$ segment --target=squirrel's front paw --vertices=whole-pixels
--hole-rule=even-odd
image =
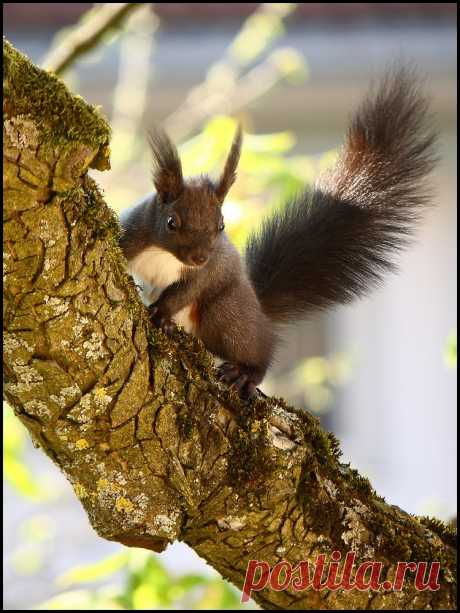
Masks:
[[[171,336],[176,326],[172,319],[162,312],[158,306],[152,305],[149,308],[150,318],[154,325],[162,330],[166,335]]]

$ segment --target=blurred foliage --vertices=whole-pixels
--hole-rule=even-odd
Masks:
[[[169,572],[155,554],[141,549],[124,549],[120,552],[112,555],[96,563],[74,568],[60,577],[57,582],[60,587],[80,586],[79,588],[65,591],[41,604],[37,609],[52,610],[100,610],[104,609],[125,610],[147,610],[168,608],[175,609],[229,609],[233,610],[242,608],[238,591],[217,576],[210,577],[193,573],[175,575]],[[115,578],[117,582],[101,587],[84,589],[81,585],[110,579]]]
[[[129,14],[143,8],[143,3],[101,3],[86,11],[79,23],[71,29],[67,28],[60,32],[60,41],[56,40],[57,44],[52,46],[42,64],[45,69],[60,75],[65,72],[66,68],[75,64],[78,58],[99,45],[111,33],[117,30]]]
[[[47,68],[49,58],[57,49],[63,45],[67,45],[68,40],[78,34],[79,39],[82,40],[82,32],[85,26],[97,19],[101,13],[107,10],[107,5],[100,4],[97,4],[87,9],[81,16],[77,23],[61,27],[54,35],[46,55],[41,61],[41,65]],[[83,55],[83,61],[90,63],[94,63],[98,61],[104,47],[116,41],[123,34],[123,28],[112,27],[103,31],[101,38],[97,39],[95,47],[89,46]],[[77,59],[81,60],[79,55]],[[89,49],[92,52],[88,53]]]
[[[284,29],[282,18],[290,14],[296,7],[296,3],[267,3],[260,6],[262,8],[248,17],[243,26],[234,40],[229,50],[229,55],[242,65],[248,64],[258,58],[277,37],[284,33]]]
[[[343,353],[337,353],[328,357],[320,356],[311,357],[301,361],[292,373],[294,383],[302,392],[304,402],[309,410],[317,414],[321,414],[325,413],[332,408],[334,396],[334,391],[337,386],[344,385],[350,378],[352,371],[352,361],[350,355]]]
[[[457,366],[457,332],[455,328],[450,334],[448,338],[447,345],[444,352],[444,358],[445,362],[449,367],[453,368]]]
[[[22,575],[33,575],[43,568],[45,561],[45,556],[43,548],[38,543],[28,543],[26,542],[15,548],[16,549],[12,552],[11,561],[12,566],[17,574]]]
[[[21,422],[14,416],[14,412],[8,404],[4,401],[3,406],[3,475],[7,482],[20,494],[31,501],[36,502],[42,502],[53,498],[52,491],[46,487],[46,481],[39,481],[36,476],[24,461],[24,454],[29,437],[27,431]]]
[[[159,22],[149,4],[145,4],[127,20],[118,51],[119,61],[117,82],[113,94],[113,105],[111,121],[112,132],[111,151],[111,164],[113,168],[118,169],[138,158],[145,143],[139,138],[139,129],[148,101],[149,84],[154,75],[154,64],[152,64],[152,53],[155,47],[155,34]]]
[[[304,80],[308,72],[304,57],[295,48],[277,48],[270,52],[273,45],[285,32],[285,20],[294,14],[298,5],[294,3],[261,3],[245,21],[222,57],[210,65],[203,81],[191,89],[180,106],[164,120],[164,126],[175,140],[182,140],[205,121],[218,113],[235,113],[246,108],[250,102],[260,97],[283,80],[294,83]]]
[[[354,359],[350,352],[338,352],[330,355],[320,356],[312,356],[300,359],[296,356],[295,367],[277,376],[270,376],[264,383],[264,390],[270,395],[278,395],[289,398],[294,404],[306,407],[308,411],[316,414],[321,417],[333,409],[337,388],[347,383],[351,379],[354,363]]]

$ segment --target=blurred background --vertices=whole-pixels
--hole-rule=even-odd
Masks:
[[[100,107],[112,126],[112,171],[92,174],[104,190],[107,203],[118,212],[152,189],[145,132],[155,122],[161,122],[179,145],[186,174],[219,172],[231,141],[236,119],[242,120],[246,135],[238,179],[225,204],[226,227],[239,247],[264,214],[286,202],[334,160],[350,114],[375,76],[398,57],[414,62],[425,77],[425,87],[432,100],[433,121],[440,133],[440,161],[433,179],[435,206],[428,212],[413,247],[399,259],[401,271],[367,299],[317,317],[289,332],[274,369],[262,388],[320,416],[323,425],[340,437],[345,460],[369,478],[379,494],[409,512],[450,520],[456,512],[456,3],[304,3],[300,4],[212,3],[137,4],[87,53],[74,58],[60,75],[72,90]],[[160,556],[102,541],[93,531],[69,484],[48,459],[31,445],[21,424],[5,405],[4,478],[4,609],[85,609],[238,608],[240,595],[183,543],[171,546]],[[114,4],[58,3],[3,3],[5,36],[36,63],[56,70],[76,30],[86,33]]]

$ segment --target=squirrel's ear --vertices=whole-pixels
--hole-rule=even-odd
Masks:
[[[236,178],[236,169],[240,158],[242,141],[242,130],[241,125],[238,125],[229,154],[226,161],[223,173],[216,185],[215,190],[216,195],[220,203],[222,204],[229,190]]]
[[[184,187],[181,162],[176,148],[162,128],[155,127],[153,131],[149,133],[149,143],[151,148],[153,159],[153,165],[152,176],[155,187],[162,201],[176,200],[182,192]]]

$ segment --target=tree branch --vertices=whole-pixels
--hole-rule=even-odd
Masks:
[[[77,58],[93,49],[108,32],[120,26],[131,13],[144,4],[142,3],[107,3],[92,10],[92,15],[84,14],[84,21],[75,27],[70,33],[66,35],[62,42],[51,50],[43,62],[44,68],[59,75],[66,71]]]
[[[4,254],[4,344],[5,396],[36,442],[67,476],[100,537],[161,552],[173,540],[183,540],[230,581],[241,588],[249,559],[262,559],[273,565],[283,558],[295,565],[301,560],[313,561],[319,553],[356,551],[357,561],[377,560],[383,563],[387,579],[393,577],[397,560],[441,561],[440,590],[418,592],[409,580],[400,592],[283,591],[266,588],[254,595],[263,608],[304,609],[455,608],[455,547],[452,533],[440,522],[415,518],[378,497],[367,480],[339,461],[338,443],[332,434],[323,431],[315,418],[274,398],[258,399],[248,405],[215,381],[211,358],[198,340],[179,331],[172,341],[151,327],[131,278],[125,272],[117,243],[118,223],[87,173],[88,167],[107,168],[109,129],[103,118],[80,99],[71,95],[56,77],[36,67],[4,41],[5,91],[4,128]]]

